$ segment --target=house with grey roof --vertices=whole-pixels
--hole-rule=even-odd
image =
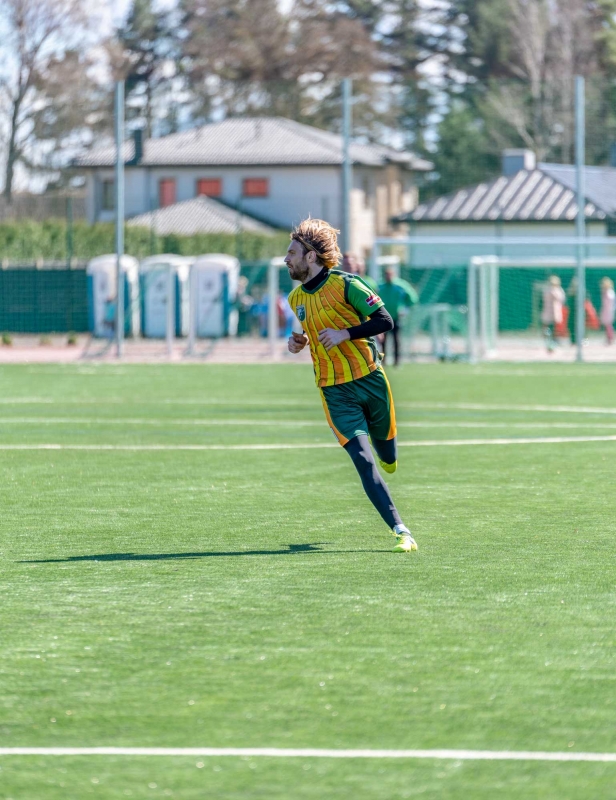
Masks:
[[[343,144],[341,136],[283,118],[268,118],[233,118],[160,138],[142,140],[140,130],[124,145],[125,177],[125,206],[128,217],[144,219],[143,214],[154,226],[163,218],[155,212],[203,195],[271,227],[287,229],[308,215],[325,218],[339,228],[342,216],[342,166]],[[416,174],[431,170],[432,164],[409,153],[378,145],[353,143],[350,149],[353,166],[353,185],[351,195],[352,250],[367,254],[375,237],[393,234],[392,218],[411,211],[417,203]],[[86,175],[89,221],[112,221],[114,213],[114,145],[92,148],[74,162],[75,169]],[[180,220],[181,214],[168,217]]]
[[[240,231],[256,233],[264,235],[274,235],[277,230],[210,197],[204,195],[182,201],[132,217],[126,222],[130,226],[153,228],[158,235],[176,234],[183,235],[192,235],[206,233],[223,233],[234,234]]]
[[[536,162],[534,154],[527,150],[507,150],[503,152],[502,174],[493,180],[464,188],[421,204],[409,212],[398,216],[395,221],[404,225],[411,235],[421,236],[552,237],[552,245],[504,246],[459,245],[450,254],[443,248],[418,245],[415,249],[415,261],[430,263],[462,262],[473,255],[490,254],[506,256],[572,256],[571,247],[559,246],[559,238],[575,235],[575,223],[577,211],[575,166]],[[586,166],[585,171],[585,212],[587,237],[614,237],[615,247],[594,247],[589,255],[603,257],[616,255],[616,165],[603,167]]]

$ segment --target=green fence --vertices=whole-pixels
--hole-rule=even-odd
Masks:
[[[0,269],[0,330],[16,333],[28,333],[81,332],[88,330],[86,272],[84,267],[72,269],[60,268],[38,268],[32,264],[8,269]]]
[[[15,333],[44,333],[83,332],[88,330],[86,263],[81,263],[72,269],[57,265],[38,266],[27,264],[0,269],[0,331]],[[525,331],[538,326],[541,307],[541,290],[550,274],[558,274],[566,291],[575,271],[571,269],[519,268],[501,268],[499,284],[499,326],[501,331]],[[401,276],[408,280],[418,289],[421,304],[448,303],[455,307],[467,304],[467,265],[454,267],[401,268]],[[258,300],[266,292],[268,261],[242,262],[241,272],[248,280],[248,290]],[[586,269],[587,295],[597,310],[600,305],[600,279],[606,275],[616,281],[616,269]],[[280,290],[285,293],[291,290],[291,282],[285,269],[280,272]]]

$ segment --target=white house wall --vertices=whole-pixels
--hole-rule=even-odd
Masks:
[[[306,167],[304,166],[275,167],[165,168],[127,167],[125,171],[125,214],[130,217],[159,208],[159,184],[162,179],[174,179],[176,184],[176,202],[195,198],[198,179],[220,179],[222,183],[222,201],[274,226],[288,228],[308,216],[324,218],[339,229],[342,223],[341,170],[339,166]],[[415,204],[410,173],[391,165],[386,167],[370,167],[356,166],[353,170],[353,186],[351,194],[351,250],[364,255],[369,254],[375,235],[387,235],[390,231],[389,218]],[[102,182],[115,179],[113,168],[95,169],[87,176],[89,221],[113,221],[114,210],[102,210]],[[242,196],[242,185],[245,178],[266,178],[269,182],[269,195],[263,198]]]
[[[176,183],[176,202],[195,198],[197,181],[203,178],[217,178],[222,180],[222,191],[221,200],[235,207],[241,205],[242,210],[274,225],[288,227],[309,215],[316,217],[325,217],[338,227],[341,221],[339,167],[302,168],[298,167],[281,168],[229,167],[210,169],[184,168],[159,168],[127,167],[125,171],[125,207],[127,217],[141,214],[158,207],[159,181],[166,178],[174,179]],[[113,170],[96,170],[96,178],[90,188],[90,220],[104,221],[113,219],[113,212],[102,211],[100,207],[100,186],[103,180],[113,180]],[[245,178],[266,178],[269,182],[269,196],[261,198],[242,197],[242,183]]]

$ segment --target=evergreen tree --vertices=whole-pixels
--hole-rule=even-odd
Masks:
[[[122,48],[129,66],[126,77],[126,90],[128,118],[142,120],[145,136],[151,137],[153,128],[155,97],[158,89],[167,79],[163,73],[163,66],[169,61],[171,54],[171,40],[167,30],[165,14],[154,9],[154,0],[133,0],[126,21],[116,32],[116,36]]]

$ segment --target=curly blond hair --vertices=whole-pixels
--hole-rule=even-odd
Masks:
[[[337,234],[341,232],[323,220],[308,218],[297,225],[290,234],[291,239],[298,241],[305,249],[314,251],[319,262],[328,269],[336,268],[341,260],[341,253],[337,241]]]

